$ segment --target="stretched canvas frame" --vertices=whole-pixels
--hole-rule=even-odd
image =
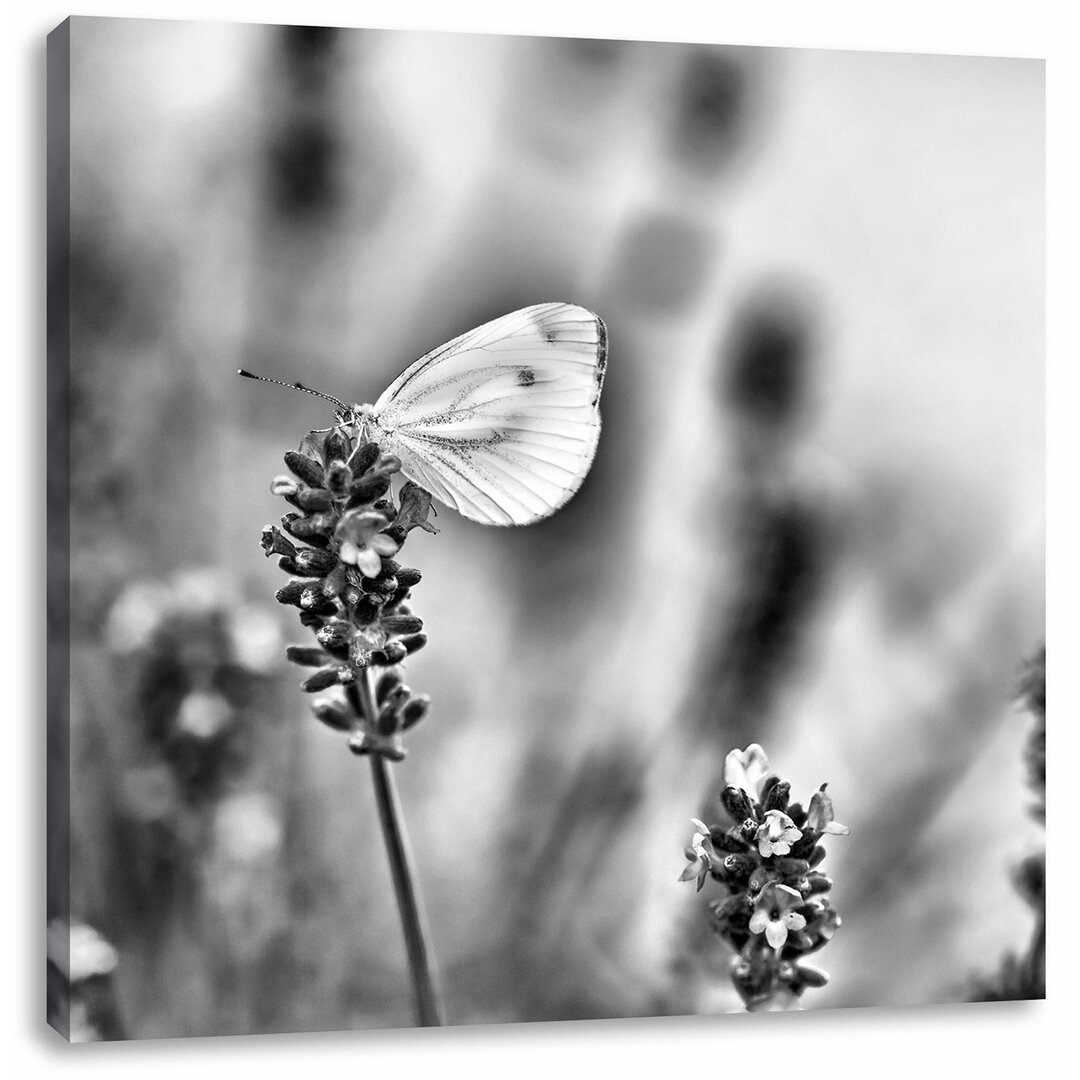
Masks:
[[[1034,61],[816,53],[640,44],[71,19],[49,38],[49,1019],[77,1039],[552,1019],[1042,996],[1041,839],[1010,766],[1024,756],[1040,802],[1044,711],[1041,641],[1041,65]],[[296,682],[326,679],[334,664],[290,675],[284,648],[315,649],[270,613],[289,585],[254,546],[282,498],[311,518],[325,490],[302,460],[268,493],[286,451],[329,470],[334,455],[304,434],[336,423],[336,407],[234,379],[238,365],[371,402],[414,357],[484,321],[540,301],[570,301],[602,316],[609,368],[596,466],[559,515],[522,531],[480,528],[406,499],[396,475],[393,523],[433,564],[416,596],[433,595],[429,626],[397,622],[390,641],[443,630],[409,668],[430,672],[451,722],[416,728],[414,754],[396,762],[425,697],[389,688],[399,710],[371,709],[367,728],[321,702],[307,722]],[[908,887],[926,908],[958,911],[952,926],[916,939],[950,959],[944,970],[856,991],[888,965],[873,940],[912,941],[847,911],[871,908],[880,879],[894,909]],[[896,150],[895,160],[858,150],[865,186],[838,168],[848,201],[832,203],[827,172],[808,163],[789,192],[766,166],[786,123],[807,143]],[[1009,845],[950,832],[933,809],[1012,783]],[[838,103],[837,71],[866,93],[867,130],[785,112],[785,78]],[[827,720],[857,687],[836,656],[858,641],[870,684],[905,688],[895,715],[879,704],[868,724]],[[905,134],[900,87],[933,87],[935,108],[970,122],[955,140]],[[876,320],[893,335],[863,376],[835,321],[866,347]],[[441,933],[470,943],[441,976],[416,960]],[[168,964],[216,1004],[200,1013],[166,991]],[[852,869],[827,907],[818,848]],[[413,796],[421,838],[408,861],[396,814]],[[797,951],[845,954],[846,989]],[[923,745],[890,780],[888,750],[911,731]],[[963,101],[994,101],[1001,131],[981,131]],[[411,893],[426,869],[435,882],[431,930]],[[1001,932],[965,912],[994,887]],[[350,746],[374,768],[366,806],[356,789]],[[755,168],[773,200],[739,208]],[[337,534],[329,546],[371,547],[368,526]],[[385,785],[427,755],[401,800]],[[275,526],[263,546],[281,560],[295,544]],[[310,978],[317,1004],[298,1009],[288,990]],[[906,877],[912,852],[939,873]],[[985,169],[998,138],[1011,166]],[[231,101],[232,130],[206,119]],[[400,667],[378,640],[382,671]],[[842,377],[829,385],[829,341]],[[985,380],[973,356],[995,357]]]

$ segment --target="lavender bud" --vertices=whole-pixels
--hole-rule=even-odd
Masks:
[[[376,621],[380,615],[381,606],[378,601],[369,596],[361,596],[357,592],[357,599],[354,604],[354,621],[361,626],[367,626]],[[345,593],[348,594],[348,588]]]
[[[781,781],[777,775],[769,775],[762,783],[759,790],[762,803],[767,798],[769,793],[774,786]]]
[[[324,457],[328,470],[334,461],[339,460],[343,462],[349,458],[352,447],[340,429],[335,427],[328,435],[324,447]]]
[[[379,446],[373,442],[359,445],[349,462],[353,476],[358,477],[365,473],[373,466],[380,456]]]
[[[741,824],[727,829],[720,838],[712,833],[713,840],[718,849],[734,853],[740,853],[746,851],[748,846],[747,840]]]
[[[381,474],[373,474],[353,482],[349,490],[349,499],[346,507],[350,508],[374,501],[384,494],[389,489],[391,481],[388,476]]]
[[[320,667],[327,662],[328,657],[325,651],[314,646],[287,646],[286,657],[289,661],[303,666]]]
[[[747,854],[727,854],[723,860],[723,866],[732,876],[744,881],[748,881],[755,867],[754,861]]]
[[[275,592],[275,597],[279,603],[290,605],[300,606],[301,597],[306,586],[305,582],[293,580],[288,582]]]
[[[285,464],[294,474],[311,487],[322,487],[324,483],[324,471],[320,463],[304,455],[294,451],[289,451],[284,456]]]
[[[754,817],[754,811],[748,795],[743,789],[729,785],[721,792],[720,800],[725,809],[733,820],[737,822],[743,822]]]
[[[401,710],[402,718],[402,730],[407,730],[424,718],[430,708],[430,697],[424,694],[415,696],[408,701]]]
[[[407,654],[411,655],[421,649],[427,644],[428,638],[426,634],[420,633],[406,636],[399,639],[401,645],[405,647]]]
[[[336,654],[346,655],[354,634],[348,623],[341,620],[335,620],[325,624],[316,632],[316,638],[324,648]]]
[[[296,549],[277,527],[268,524],[263,530],[261,541],[264,552],[268,557],[272,554],[291,557],[296,555]]]
[[[386,579],[377,577],[375,578],[368,578],[361,575],[360,586],[361,591],[370,594],[376,594],[388,597],[389,593],[385,586]]]
[[[346,569],[345,564],[338,563],[325,578],[323,582],[323,591],[324,595],[331,598],[335,598],[341,595],[345,588],[346,582]]]
[[[813,965],[800,963],[796,965],[796,980],[801,987],[822,988],[829,982],[827,973]]]
[[[328,689],[341,683],[340,673],[349,670],[336,667],[322,669],[301,683],[301,689],[310,693]]]
[[[316,614],[331,615],[337,611],[336,605],[322,594],[321,585],[308,585],[302,591],[299,606]]]
[[[397,709],[392,706],[388,705],[382,708],[377,719],[376,727],[380,735],[387,736],[393,735],[400,729],[401,723],[401,718]]]
[[[775,875],[768,869],[763,866],[757,866],[751,874],[749,882],[749,887],[752,892],[757,893],[775,879]]]
[[[290,516],[282,519],[284,527],[294,537],[320,547],[327,547],[328,539],[324,534],[330,523],[324,520],[321,514],[309,517]]]
[[[763,797],[762,807],[764,812],[775,810],[782,812],[786,811],[790,797],[790,782],[784,781],[775,783]]]
[[[409,687],[403,683],[394,687],[387,695],[384,704],[395,709],[400,709],[411,696],[411,691]]]
[[[329,727],[338,731],[349,731],[352,726],[352,717],[348,709],[341,703],[327,699],[312,703],[311,709],[316,718]]]
[[[372,663],[382,666],[389,666],[400,663],[407,655],[406,649],[398,641],[390,641],[382,649],[376,650],[372,653]]]
[[[328,511],[332,509],[332,496],[330,491],[322,488],[315,489],[304,487],[299,490],[295,496],[295,502],[301,509],[309,512],[314,511]]]
[[[390,615],[382,618],[382,627],[389,634],[412,634],[420,632],[423,628],[423,622],[419,617],[408,615]]]
[[[315,577],[324,577],[338,565],[338,559],[328,551],[310,548],[305,548],[296,553],[295,558],[297,564],[301,569],[304,576]]]
[[[808,863],[803,859],[786,856],[775,856],[772,865],[773,870],[785,878],[798,878],[804,876],[809,868]]]
[[[395,669],[391,669],[384,672],[377,681],[375,688],[375,693],[376,701],[380,704],[385,703],[388,695],[403,682],[401,672]]]
[[[394,559],[387,557],[383,557],[378,577],[383,580],[395,577],[401,569],[400,565]]]
[[[337,496],[344,495],[351,480],[351,471],[344,462],[334,460],[326,471],[326,484],[330,491]]]

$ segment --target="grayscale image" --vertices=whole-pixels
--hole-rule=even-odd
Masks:
[[[48,519],[49,753],[48,1022],[72,1041],[836,1009],[1044,998],[1045,932],[1044,62],[1028,59],[76,17],[49,35]]]

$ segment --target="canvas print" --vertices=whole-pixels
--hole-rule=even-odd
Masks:
[[[73,1041],[769,1012],[1044,998],[1044,69],[1041,60],[363,29],[72,17],[48,39],[48,1023]]]

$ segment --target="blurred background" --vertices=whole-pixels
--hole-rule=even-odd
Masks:
[[[86,971],[110,992],[81,1004],[73,1035],[127,1038],[411,1025],[413,1018],[403,946],[367,768],[311,716],[283,647],[307,634],[272,597],[285,578],[258,546],[262,527],[283,512],[268,486],[305,432],[332,422],[328,404],[236,378],[239,365],[357,402],[373,401],[398,371],[429,349],[485,320],[539,300],[572,300],[606,319],[610,348],[599,453],[581,492],[554,518],[523,530],[484,528],[443,510],[438,537],[414,532],[407,560],[425,573],[413,605],[432,641],[406,665],[409,684],[434,700],[397,773],[451,1022],[476,1023],[722,1012],[741,1007],[725,976],[730,955],[707,930],[704,904],[720,892],[678,883],[694,815],[717,822],[724,755],[758,741],[803,802],[825,780],[850,837],[830,839],[826,864],[843,928],[817,959],[832,981],[804,998],[806,1008],[955,1002],[1033,936],[1033,915],[1010,879],[1017,862],[1043,845],[1023,762],[1032,719],[1014,700],[1024,661],[1038,650],[1044,624],[1043,64],[1024,60],[77,18],[71,34],[71,739],[71,872],[71,910]]]

